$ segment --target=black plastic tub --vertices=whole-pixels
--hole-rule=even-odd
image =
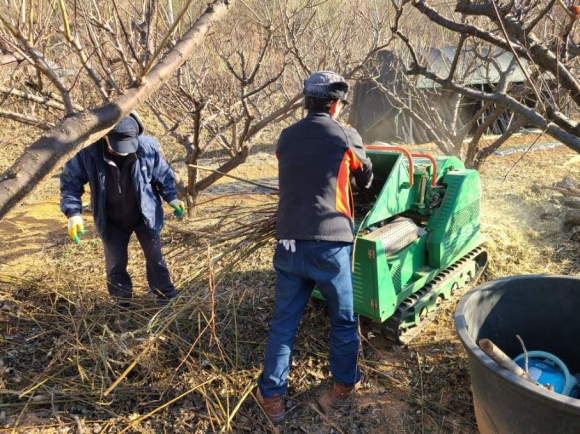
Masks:
[[[461,341],[468,355],[476,420],[481,434],[533,434],[580,433],[580,400],[555,393],[526,381],[500,367],[476,346],[481,339],[487,338],[512,358],[522,353],[522,347],[516,335],[521,337],[528,351],[537,350],[546,351],[560,358],[567,366],[571,374],[580,373],[580,278],[543,275],[524,275],[490,281],[475,288],[462,298],[455,313],[455,326]]]

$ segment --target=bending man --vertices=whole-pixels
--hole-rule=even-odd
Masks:
[[[185,205],[178,199],[173,172],[162,156],[157,143],[153,138],[141,135],[144,129],[137,117],[129,116],[120,121],[106,136],[80,151],[65,164],[60,179],[61,209],[68,219],[68,228],[71,238],[78,243],[80,234],[84,234],[84,224],[81,216],[82,208],[81,198],[86,183],[90,184],[91,204],[95,225],[104,245],[108,292],[121,306],[128,307],[133,294],[131,278],[127,271],[129,238],[135,233],[145,255],[147,279],[149,287],[162,305],[177,295],[161,250],[160,233],[163,223],[162,198],[175,209],[175,215],[182,215]]]

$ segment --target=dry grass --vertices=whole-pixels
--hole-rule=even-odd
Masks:
[[[253,390],[260,369],[273,303],[272,232],[255,232],[253,241],[237,243],[259,225],[257,219],[269,219],[275,198],[262,194],[208,195],[189,223],[170,218],[163,236],[171,271],[181,296],[162,310],[145,297],[145,281],[139,245],[131,244],[131,269],[136,290],[136,307],[122,312],[106,298],[101,244],[87,216],[87,235],[79,246],[70,244],[54,196],[36,192],[35,202],[13,211],[0,225],[8,251],[3,252],[0,274],[0,299],[11,301],[0,318],[2,337],[0,341],[0,432],[203,433],[209,432],[408,433],[477,433],[472,406],[467,361],[453,328],[453,307],[449,309],[408,347],[391,347],[364,322],[361,327],[363,342],[361,363],[365,382],[351,414],[321,414],[313,398],[331,383],[326,360],[328,327],[324,306],[314,302],[308,306],[297,340],[288,396],[289,411],[285,422],[277,428],[270,424],[253,400]],[[578,245],[555,221],[540,219],[554,192],[531,187],[536,183],[547,186],[567,175],[578,178],[578,167],[565,164],[574,153],[564,147],[527,154],[520,162],[521,154],[492,158],[481,170],[484,188],[483,221],[490,261],[484,280],[525,273],[579,274]],[[270,158],[261,154],[239,169],[238,175],[249,179],[271,176]],[[228,252],[220,262],[215,259]]]

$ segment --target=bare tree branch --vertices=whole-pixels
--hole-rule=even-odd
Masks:
[[[32,187],[45,177],[59,160],[68,153],[74,151],[79,145],[92,142],[103,135],[119,120],[157,91],[168,78],[182,65],[203,39],[212,25],[226,14],[233,0],[214,0],[178,43],[161,60],[142,81],[140,85],[132,87],[111,102],[99,108],[68,117],[31,145],[9,170],[15,176],[10,178],[4,177],[0,182],[0,217],[4,216],[12,206],[28,193]],[[72,111],[72,105],[69,98],[67,107]]]

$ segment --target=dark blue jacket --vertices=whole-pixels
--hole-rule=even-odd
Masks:
[[[103,154],[104,150],[103,140],[99,140],[80,151],[65,164],[60,179],[61,200],[60,205],[61,211],[68,217],[81,215],[82,209],[81,197],[84,192],[84,185],[88,183],[90,187],[92,212],[97,230],[102,238],[106,238],[107,234],[106,199],[106,168]],[[156,140],[147,136],[139,136],[139,145],[136,153],[137,159],[133,167],[132,173],[137,201],[146,227],[154,234],[158,234],[163,226],[163,210],[161,197],[168,203],[177,198],[177,191],[173,172],[161,154]]]
[[[350,180],[352,176],[358,187],[365,188],[373,178],[371,161],[367,156],[360,136],[355,129],[343,126],[324,111],[310,111],[306,117],[283,131],[279,138],[276,151],[278,159],[280,196],[276,219],[276,239],[315,240],[352,242],[354,238],[354,203]]]

